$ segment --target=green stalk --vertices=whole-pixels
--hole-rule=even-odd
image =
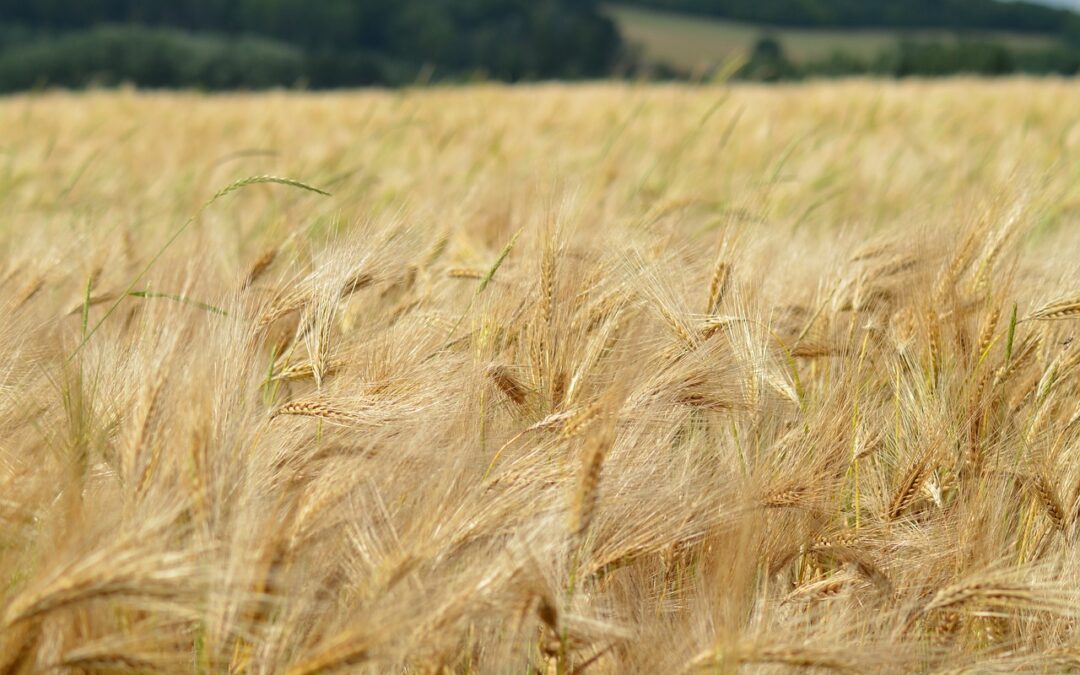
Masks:
[[[156,263],[178,238],[201,216],[204,211],[220,199],[233,192],[252,185],[269,183],[285,185],[330,197],[327,192],[292,179],[273,176],[254,176],[234,182],[222,189],[201,206],[193,215],[178,228],[128,285],[109,308],[102,317],[84,337],[68,359],[73,359],[114,312],[127,296],[131,295],[135,287],[149,272]]]

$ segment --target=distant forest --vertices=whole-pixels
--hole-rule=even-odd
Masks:
[[[505,80],[595,77],[609,74],[620,54],[621,41],[613,23],[599,14],[593,1],[589,0],[0,0],[0,88],[8,90],[44,85],[76,86],[90,82],[132,81],[149,86],[255,87],[301,83],[316,87],[403,83],[428,70],[443,78],[483,76]]]
[[[393,86],[429,79],[451,82],[490,78],[507,81],[638,76],[644,71],[596,0],[0,0],[0,92],[53,86],[76,87],[130,83],[140,86],[209,89],[296,87],[324,88],[371,85]],[[765,36],[737,77],[769,80],[868,73],[888,76],[1031,72],[1075,74],[1080,68],[1080,16],[1040,5],[976,0],[627,0],[627,4],[706,14],[764,24],[817,27],[944,28],[965,31],[1008,30],[1057,35],[1058,45],[1041,51],[1020,53],[1002,45],[977,42],[903,45],[866,63],[842,57],[816,64],[793,66],[779,45]],[[678,77],[686,74],[666,70],[662,76]]]
[[[783,26],[822,28],[938,28],[963,31],[980,31],[993,30],[1069,34],[1076,34],[1080,29],[1080,17],[1069,11],[1032,3],[994,0],[626,0],[624,4],[674,11],[697,13],[749,22]]]

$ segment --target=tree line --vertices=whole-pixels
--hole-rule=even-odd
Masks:
[[[1066,10],[1023,1],[979,0],[625,0],[624,4],[636,5],[655,9],[703,14],[754,23],[781,26],[813,28],[875,28],[898,29],[933,28],[966,31],[995,30],[1080,35],[1080,17]]]
[[[620,56],[622,43],[614,24],[600,14],[593,0],[170,0],[0,0],[0,89],[10,90],[42,85],[78,86],[92,82],[130,81],[148,86],[254,87],[303,84],[324,87],[404,83],[431,69],[441,78],[486,77],[512,81],[521,79],[595,77],[610,74]]]
[[[488,78],[508,81],[641,75],[648,72],[623,42],[614,23],[603,14],[596,0],[170,0],[0,0],[0,92],[48,86],[76,87],[133,83],[140,86],[220,89],[304,86],[314,88],[407,84],[419,78],[458,81]],[[1004,74],[1015,72],[1075,74],[1080,68],[1080,31],[1075,13],[1024,3],[987,0],[627,0],[635,4],[673,10],[698,12],[768,24],[831,27],[1006,29],[1056,34],[1059,39],[1053,47],[1021,51],[999,43],[965,40],[933,43],[905,41],[871,58],[856,58],[840,53],[813,63],[793,64],[776,40],[762,39],[738,77],[771,80],[867,73],[890,76],[939,75],[961,72]]]
[[[863,75],[894,78],[917,77],[938,77],[959,74],[968,74],[991,77],[1018,74],[1073,76],[1080,72],[1080,50],[1065,43],[1037,49],[1017,49],[1000,42],[962,38],[954,41],[919,39],[902,39],[872,55],[863,56],[837,51],[825,57],[805,62],[797,62],[788,57],[780,40],[766,35],[759,39],[738,74],[743,79],[763,81],[778,81]],[[681,77],[679,73],[669,74],[674,77]]]

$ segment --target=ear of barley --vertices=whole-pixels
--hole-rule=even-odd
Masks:
[[[446,273],[449,278],[458,279],[481,279],[484,275],[484,271],[474,268],[469,268],[457,267],[449,269]]]
[[[1067,524],[1067,517],[1055,490],[1046,475],[1039,473],[1030,482],[1031,488],[1044,512],[1058,531],[1065,531]]]
[[[822,580],[801,585],[786,596],[782,604],[786,604],[797,601],[810,603],[820,601],[837,595],[852,583],[850,579],[830,577]]]
[[[994,339],[994,333],[996,330],[1001,314],[1000,307],[995,307],[987,316],[980,330],[975,357],[976,361],[980,361],[985,358],[991,347]]]
[[[511,252],[521,234],[522,230],[518,230],[504,247],[491,267],[481,279],[476,292],[478,295],[483,292],[492,280]]]
[[[355,630],[347,630],[334,637],[314,654],[300,661],[285,671],[287,675],[315,675],[321,673],[325,673],[344,668],[361,666],[371,660],[371,647],[365,634]]]
[[[434,265],[442,256],[448,248],[450,241],[449,232],[443,232],[433,243],[427,253],[424,257],[422,263],[422,268],[427,269]]]
[[[302,308],[312,297],[311,290],[303,288],[294,288],[279,296],[269,303],[257,319],[256,326],[261,329],[286,316]]]
[[[567,418],[560,433],[560,439],[565,440],[569,440],[576,437],[586,430],[598,417],[602,409],[602,402],[596,401],[573,413]]]
[[[739,665],[748,666],[782,666],[801,670],[806,669],[821,670],[845,673],[855,673],[860,671],[855,661],[847,654],[841,650],[800,644],[786,644],[774,641],[770,643],[745,641],[741,644],[733,644],[709,649],[693,657],[682,669],[683,673],[706,671]]]
[[[874,259],[896,249],[897,242],[873,242],[865,245],[855,251],[848,259],[848,263],[856,263]]]
[[[1065,599],[1055,597],[1056,593],[1024,583],[993,579],[977,579],[961,582],[940,590],[923,609],[924,614],[935,610],[968,608],[983,609],[1027,609],[1045,611],[1063,615],[1068,615],[1076,611]]]
[[[796,486],[769,493],[762,498],[761,505],[767,509],[773,509],[797,507],[805,503],[807,497],[809,492],[807,488],[803,486]]]
[[[175,635],[184,633],[184,625],[154,624],[147,625],[127,625],[124,632],[118,632],[97,638],[85,639],[79,644],[65,650],[53,667],[58,671],[101,671],[170,672],[182,669],[184,658],[170,649],[175,643]]]
[[[45,285],[45,278],[42,276],[37,276],[28,282],[16,293],[13,308],[16,310],[20,309],[28,303],[38,294]]]
[[[315,364],[309,360],[305,360],[275,369],[272,381],[296,381],[313,379],[315,375]],[[320,369],[320,376],[324,378],[337,372],[344,364],[343,360],[334,358],[325,360]]]
[[[985,235],[986,224],[976,227],[970,228],[963,241],[954,253],[944,273],[940,279],[936,291],[939,298],[943,296],[954,288],[957,282],[969,267],[973,260],[976,248]]]
[[[841,648],[830,648],[807,645],[759,644],[752,648],[743,648],[739,661],[744,664],[772,664],[801,669],[819,669],[845,673],[857,673],[861,670],[851,656]]]
[[[587,313],[576,316],[572,325],[572,332],[582,328],[587,333],[592,333],[607,319],[621,309],[626,301],[625,295],[620,291],[612,291],[605,295],[598,301],[594,302]]]
[[[929,463],[925,458],[916,462],[907,472],[894,493],[886,514],[889,520],[895,520],[911,505],[925,481],[928,471]]]
[[[706,310],[706,314],[712,314],[716,312],[721,304],[727,291],[731,273],[731,269],[730,265],[718,259],[714,267],[712,276],[710,280],[708,300]]]
[[[487,375],[498,388],[512,401],[519,406],[525,403],[528,392],[524,385],[514,377],[509,368],[499,365],[495,365],[487,368]]]
[[[696,345],[694,338],[679,319],[665,306],[660,305],[659,310],[666,324],[675,336],[682,344],[685,348],[693,350]]]
[[[82,672],[87,670],[95,672],[121,670],[140,672],[159,672],[163,670],[160,663],[150,658],[136,654],[131,654],[120,651],[111,652],[102,650],[95,653],[84,653],[80,651],[73,651],[66,654],[53,668],[59,671],[71,671]]]
[[[1012,359],[999,369],[994,381],[994,387],[1001,386],[1007,383],[1033,360],[1041,344],[1042,339],[1040,335],[1028,336],[1021,344]]]
[[[87,315],[89,308],[93,307],[108,301],[115,300],[117,296],[113,293],[106,293],[102,294],[97,294],[86,297],[69,311],[67,315],[70,316],[82,313]]]
[[[897,255],[892,258],[884,262],[871,270],[866,274],[865,281],[868,282],[880,279],[885,279],[917,267],[919,263],[919,258],[913,255]]]
[[[351,408],[330,400],[316,398],[290,402],[279,407],[271,414],[271,419],[283,416],[296,416],[323,419],[331,422],[343,424],[358,422],[361,418],[355,409]]]
[[[1076,412],[1071,416],[1065,428],[1070,430],[1073,426],[1080,425],[1080,405],[1079,404]]]
[[[539,307],[541,322],[546,325],[551,323],[555,299],[556,252],[554,243],[550,241],[545,245],[541,265],[541,294]]]
[[[583,537],[592,523],[598,501],[602,469],[613,440],[610,431],[606,431],[592,435],[585,447],[578,474],[578,480],[571,514],[570,527],[571,533],[578,538]]]
[[[349,274],[342,283],[339,292],[339,297],[343,299],[354,293],[371,285],[375,280],[374,276],[368,272],[363,270],[358,270]]]
[[[256,282],[269,268],[275,260],[278,254],[278,248],[269,248],[262,253],[252,264],[249,268],[241,285],[241,290],[246,289]]]
[[[935,311],[929,310],[926,315],[928,330],[928,341],[930,382],[937,382],[941,367],[941,338],[939,318]]]
[[[181,553],[148,551],[139,549],[128,539],[120,539],[97,551],[60,569],[44,585],[26,590],[11,600],[0,620],[7,627],[38,618],[64,608],[83,605],[94,600],[113,598],[125,598],[134,601],[168,601],[199,590],[196,581],[197,565],[197,552]]]
[[[1044,321],[1080,318],[1080,296],[1075,295],[1073,296],[1053,301],[1037,309],[1023,320],[1027,321],[1031,320]]]
[[[261,184],[277,184],[319,194],[323,196],[332,196],[330,193],[297,180],[285,177],[266,175],[257,175],[238,180],[224,187],[207,202],[207,207],[223,197],[229,194],[250,186]]]
[[[727,328],[743,321],[740,317],[730,316],[711,316],[704,321],[700,329],[700,334],[703,339],[707,339]]]

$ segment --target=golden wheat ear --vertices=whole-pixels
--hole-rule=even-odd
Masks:
[[[244,276],[241,286],[241,290],[245,290],[255,283],[266,273],[277,258],[279,252],[278,248],[265,249],[262,254],[252,262]]]
[[[1059,320],[1070,319],[1080,317],[1080,296],[1075,295],[1055,300],[1038,308],[1022,320],[1027,321],[1032,320],[1037,321]]]
[[[574,536],[579,538],[585,535],[593,520],[597,508],[603,464],[614,441],[613,432],[607,429],[606,431],[592,434],[587,440],[581,456],[576,489],[571,507],[570,530]]]

